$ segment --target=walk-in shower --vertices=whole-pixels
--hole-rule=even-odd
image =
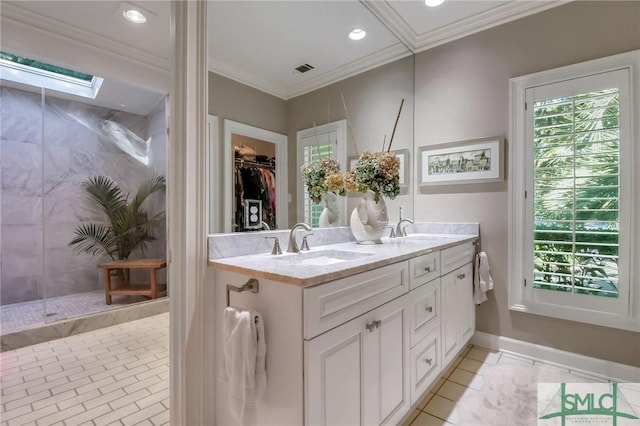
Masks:
[[[0,186],[0,294],[1,334],[5,335],[58,321],[115,309],[150,299],[144,296],[130,295],[114,296],[111,306],[105,303],[104,274],[98,266],[113,259],[99,250],[83,250],[70,244],[78,227],[88,224],[109,227],[114,218],[105,216],[104,209],[86,191],[86,181],[102,175],[118,185],[124,196],[134,197],[142,182],[152,177],[166,175],[167,113],[167,97],[160,93],[153,93],[121,83],[105,80],[100,89],[102,95],[91,100],[32,85],[7,81],[4,72],[0,94]],[[166,226],[164,222],[152,232],[154,239],[147,242],[145,252],[135,249],[128,258],[164,258],[166,254]],[[143,206],[148,216],[156,216],[165,210],[165,192],[160,191],[149,196]],[[130,281],[148,285],[148,274],[140,270],[132,270]],[[166,270],[159,270],[158,281],[166,284]]]

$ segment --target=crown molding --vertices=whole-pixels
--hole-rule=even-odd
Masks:
[[[404,20],[390,5],[387,1],[360,0],[361,4],[380,20],[384,26],[385,26],[414,54],[417,35]]]
[[[255,75],[245,72],[213,59],[209,57],[209,71],[282,99],[287,100],[321,88],[372,69],[403,58],[412,54],[403,44],[397,44],[328,72],[324,73],[304,82],[288,86],[275,85],[259,78]]]
[[[146,51],[76,27],[22,8],[11,3],[2,4],[2,20],[23,27],[31,31],[36,31],[48,37],[54,37],[78,44],[128,60],[163,73],[169,73],[171,66],[171,59],[163,58]]]
[[[433,30],[422,34],[417,34],[391,6],[387,1],[379,1],[361,0],[362,4],[382,21],[396,37],[406,44],[413,53],[418,53],[449,42],[534,14],[568,3],[574,0],[524,1],[510,2],[489,10]]]
[[[263,92],[282,99],[287,100],[286,95],[287,91],[285,87],[280,86],[263,79],[254,74],[248,73],[237,68],[208,57],[208,70],[212,72]]]
[[[291,86],[287,94],[287,99],[293,98],[364,72],[411,55],[413,54],[403,45],[399,43],[347,64],[336,69],[323,74],[311,80]]]

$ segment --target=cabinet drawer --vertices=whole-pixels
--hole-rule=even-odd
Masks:
[[[395,264],[358,274],[331,282],[304,289],[303,294],[304,329],[304,339],[310,339],[330,329],[348,321],[397,297],[407,292],[409,287],[408,262],[400,262]]]
[[[410,289],[413,289],[430,281],[440,276],[440,252],[435,252],[414,258],[409,260],[410,274],[411,272],[410,283]]]
[[[467,243],[445,249],[441,251],[441,256],[440,256],[442,275],[448,274],[450,272],[467,263],[472,262],[475,252],[473,243]]]
[[[440,359],[440,345],[439,330],[435,330],[427,336],[415,347],[410,352],[410,357],[411,363],[410,367],[411,377],[411,405],[417,403],[424,393],[437,378],[441,371],[442,367]]]
[[[439,329],[441,319],[440,308],[440,279],[438,278],[410,292],[410,315],[409,319],[410,323],[410,338],[411,346],[414,346],[428,334],[435,329]]]

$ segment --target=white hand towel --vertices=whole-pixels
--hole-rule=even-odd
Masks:
[[[475,263],[474,286],[474,301],[476,304],[480,304],[487,300],[486,292],[493,289],[494,285],[492,277],[490,273],[490,268],[488,260],[488,257],[485,252],[481,252],[476,255]]]
[[[245,311],[227,307],[223,315],[223,330],[224,366],[221,379],[228,382],[228,399],[230,412],[239,425],[250,426],[257,424],[256,397],[264,394],[266,389],[266,343],[262,316],[256,312]]]

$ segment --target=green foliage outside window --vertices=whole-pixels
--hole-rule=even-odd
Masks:
[[[618,297],[619,214],[619,89],[608,89],[569,97],[535,102],[534,110],[534,287],[538,288],[611,297]]]
[[[49,64],[24,57],[0,51],[0,59],[35,68],[43,70],[89,82],[91,82],[94,76],[92,75]]]

